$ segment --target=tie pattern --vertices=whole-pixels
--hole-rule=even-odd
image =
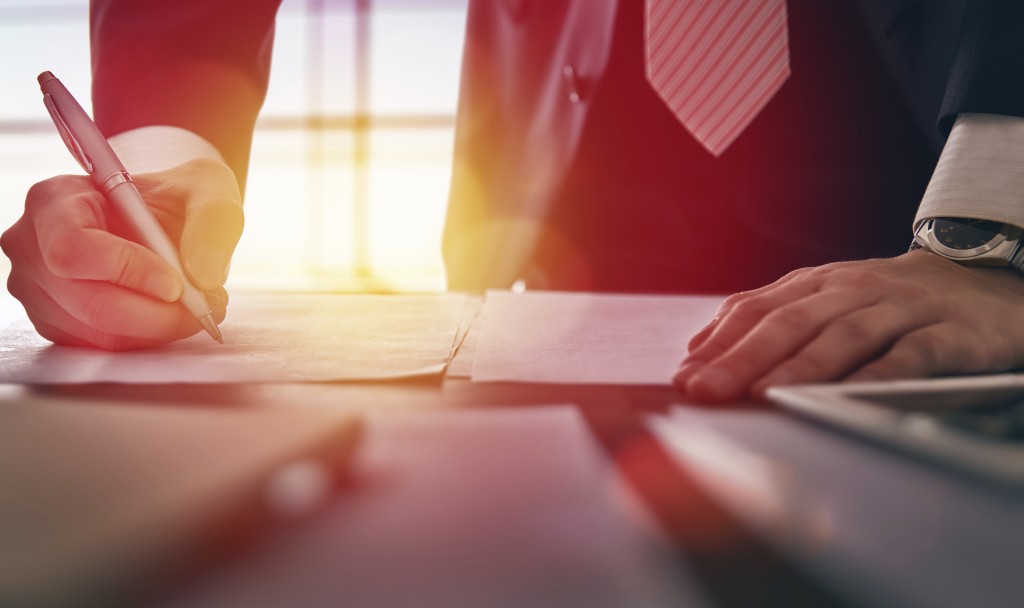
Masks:
[[[758,115],[790,76],[786,9],[785,0],[646,0],[645,43],[646,75],[652,87],[685,127],[714,156],[720,156]]]

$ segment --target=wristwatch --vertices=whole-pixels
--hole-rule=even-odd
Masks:
[[[966,218],[940,217],[926,220],[916,230],[910,250],[923,249],[964,265],[989,266],[1011,266],[1021,271],[1024,266],[1024,230],[1016,226],[996,221]]]

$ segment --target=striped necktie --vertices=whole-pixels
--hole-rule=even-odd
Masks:
[[[790,74],[785,0],[646,0],[645,52],[647,77],[653,88],[681,122],[706,149],[716,157],[722,154],[755,118],[781,87]]]

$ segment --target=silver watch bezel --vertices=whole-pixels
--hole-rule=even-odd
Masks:
[[[962,263],[984,265],[1012,265],[1019,268],[1019,263],[1013,259],[1020,248],[1024,230],[1016,226],[1004,223],[999,233],[989,241],[978,247],[967,249],[954,249],[943,245],[934,231],[934,223],[936,218],[926,220],[919,228],[914,240],[920,246],[934,253]]]

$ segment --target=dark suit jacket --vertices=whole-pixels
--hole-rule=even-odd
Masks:
[[[570,274],[574,255],[590,273],[605,255],[594,243],[609,235],[607,224],[631,223],[631,215],[595,213],[583,234],[568,226],[553,232],[563,208],[587,215],[586,201],[593,200],[603,209],[626,197],[656,207],[680,197],[685,200],[659,223],[688,227],[689,232],[638,233],[623,243],[676,240],[718,253],[702,261],[718,276],[737,276],[735,281],[719,281],[675,267],[657,271],[675,277],[668,288],[726,291],[764,281],[792,267],[890,251],[897,239],[909,239],[909,220],[943,138],[960,111],[1024,116],[1024,75],[1018,65],[1024,54],[1024,4],[1014,0],[852,0],[839,3],[790,0],[792,81],[718,164],[702,157],[643,82],[637,60],[642,0],[471,0],[457,128],[456,158],[445,243],[450,285],[461,290],[504,285],[532,270],[563,256]],[[252,130],[267,84],[276,0],[245,0],[142,3],[129,0],[94,0],[91,10],[94,114],[106,135],[149,124],[169,124],[194,130],[218,147],[244,184]],[[876,182],[865,192],[893,190],[892,195],[843,215],[819,214],[822,197],[865,179]],[[855,84],[819,98],[810,74],[830,74],[851,72],[880,94],[860,97]],[[816,65],[810,46],[816,38],[835,47],[833,67]],[[864,39],[874,56],[846,65],[843,45],[858,49]],[[574,104],[566,95],[565,65],[573,67],[582,99]],[[660,257],[686,258],[695,252],[686,248],[653,252]],[[727,224],[715,223],[715,214],[727,207]],[[816,32],[816,18],[836,31]],[[881,131],[861,146],[861,132]],[[848,104],[835,101],[850,92],[856,99]],[[849,127],[829,138],[833,124]],[[775,255],[779,263],[750,264]],[[578,286],[604,288],[600,280]],[[835,205],[850,209],[852,197]],[[775,205],[792,207],[774,214]]]

